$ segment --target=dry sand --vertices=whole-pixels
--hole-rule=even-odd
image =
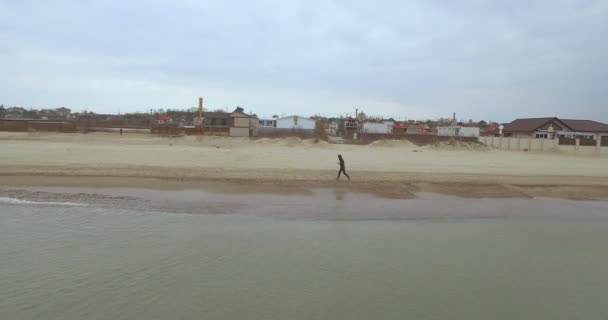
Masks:
[[[533,153],[498,151],[476,144],[441,144],[419,147],[405,141],[379,141],[366,146],[356,145],[338,145],[312,139],[304,140],[297,138],[273,139],[260,139],[190,136],[171,138],[139,134],[92,133],[88,134],[15,133],[0,132],[0,186],[54,186],[137,187],[167,189],[201,188],[237,192],[304,192],[312,188],[330,188],[340,190],[365,191],[393,197],[412,197],[416,192],[429,191],[471,197],[521,197],[544,196],[584,199],[608,198],[608,155],[576,155],[556,153]],[[347,170],[353,178],[352,182],[334,180],[337,173],[337,154],[342,154],[346,160]]]

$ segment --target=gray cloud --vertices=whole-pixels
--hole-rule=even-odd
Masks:
[[[341,114],[361,106],[369,114],[400,117],[431,117],[448,116],[454,111],[464,118],[487,119],[506,121],[516,117],[553,115],[608,120],[604,83],[608,83],[608,45],[604,39],[608,29],[608,3],[604,1],[549,0],[500,2],[475,0],[461,1],[326,1],[194,1],[28,1],[0,2],[0,42],[0,67],[4,75],[0,80],[0,103],[27,105],[66,105],[105,112],[144,110],[149,107],[188,106],[195,104],[198,95],[204,95],[212,106],[245,105],[257,113]]]

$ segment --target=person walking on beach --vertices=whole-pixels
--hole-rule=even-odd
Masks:
[[[345,168],[345,163],[343,158],[341,154],[338,155],[340,169],[337,177],[336,180],[339,180],[340,176],[343,173],[350,181],[350,176],[346,173]]]

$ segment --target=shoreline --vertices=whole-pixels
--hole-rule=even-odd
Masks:
[[[428,193],[465,198],[532,198],[543,197],[576,200],[608,200],[608,179],[592,177],[548,176],[513,176],[436,174],[418,174],[357,172],[352,181],[335,181],[333,172],[315,171],[301,172],[294,178],[275,170],[265,178],[260,178],[260,172],[256,171],[256,176],[249,176],[244,172],[234,171],[221,173],[202,171],[178,177],[163,175],[163,171],[158,169],[153,170],[154,174],[143,174],[147,169],[134,170],[122,169],[73,170],[69,172],[50,170],[46,171],[39,169],[34,172],[16,171],[12,174],[0,169],[0,188],[6,190],[37,187],[48,188],[127,188],[160,191],[191,190],[200,190],[214,193],[237,194],[300,194],[304,195],[309,194],[315,189],[327,189],[339,192],[364,193],[387,199],[413,199],[420,193]]]
[[[472,198],[433,192],[428,189],[419,189],[406,197],[385,197],[375,192],[353,188],[290,188],[283,185],[275,185],[271,188],[253,184],[245,185],[226,182],[221,183],[223,189],[200,189],[204,186],[198,183],[185,185],[181,182],[173,182],[172,188],[158,188],[144,187],[143,183],[154,183],[159,181],[149,178],[138,179],[112,178],[97,180],[70,177],[72,186],[26,186],[0,187],[0,207],[35,206],[43,210],[50,207],[63,207],[88,212],[105,212],[111,210],[144,213],[158,212],[176,214],[230,216],[292,220],[370,221],[385,220],[446,220],[494,219],[509,217],[525,219],[555,218],[554,211],[538,211],[530,208],[543,208],[554,206],[562,211],[577,210],[582,206],[590,208],[608,208],[608,198],[586,199],[573,200],[567,197],[537,196],[515,192],[509,196]],[[59,184],[66,185],[65,181],[52,180],[52,176],[36,184]],[[561,218],[574,218],[578,215],[562,215]],[[580,192],[585,189],[576,188],[569,190]],[[100,182],[93,186],[88,184],[95,181]]]

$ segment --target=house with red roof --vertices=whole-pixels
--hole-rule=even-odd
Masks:
[[[410,121],[406,122],[402,121],[396,121],[393,125],[393,134],[433,134],[434,132],[427,124],[423,123],[415,123],[415,121]]]
[[[481,131],[481,135],[484,136],[500,136],[500,124],[496,123],[492,123],[484,127]]]
[[[171,116],[165,115],[159,115],[157,120],[157,124],[162,125],[169,125],[173,123],[173,120]]]

